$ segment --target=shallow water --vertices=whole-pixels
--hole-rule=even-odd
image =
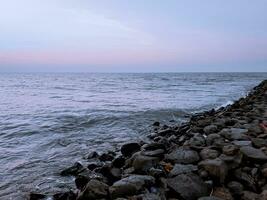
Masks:
[[[112,74],[68,74],[0,74],[0,185],[0,199],[24,199],[27,192],[32,191],[54,191],[64,187],[73,187],[73,178],[63,178],[58,175],[60,170],[76,161],[81,160],[84,155],[93,150],[104,151],[117,148],[123,143],[130,140],[138,140],[145,136],[151,130],[151,124],[155,121],[171,124],[170,120],[179,123],[187,119],[188,114],[224,105],[233,101],[244,95],[261,81],[267,78],[267,73],[182,73]]]

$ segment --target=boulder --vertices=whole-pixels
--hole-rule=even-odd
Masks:
[[[129,143],[122,145],[121,150],[122,155],[126,157],[129,157],[134,153],[139,151],[141,147],[139,143]]]
[[[148,187],[154,184],[155,182],[155,181],[154,177],[145,175],[131,175],[131,176],[124,178],[114,183],[109,189],[110,194],[113,199],[121,197],[129,196],[137,194],[141,191],[145,189],[145,187]]]
[[[228,183],[227,186],[232,194],[235,196],[241,196],[243,192],[244,187],[243,186],[242,184],[236,181],[232,181]]]
[[[247,129],[235,128],[225,128],[219,132],[220,135],[230,140],[244,140],[248,137],[245,135],[248,131]]]
[[[198,200],[224,200],[222,199],[217,197],[211,196],[208,196],[204,197],[198,198]]]
[[[72,191],[67,191],[69,192],[65,192],[54,194],[53,196],[53,200],[76,200],[76,194]]]
[[[190,138],[189,142],[188,143],[189,145],[195,147],[193,146],[200,147],[205,146],[206,144],[205,138],[201,135],[195,135],[194,137]]]
[[[181,147],[174,150],[170,153],[165,155],[165,159],[175,163],[187,164],[191,164],[197,162],[199,160],[199,156],[197,152],[193,150],[186,148]]]
[[[227,175],[228,171],[227,164],[226,166],[225,162],[218,158],[214,159],[211,159],[202,161],[199,163],[199,167],[204,169],[205,170],[212,176],[220,180],[221,183],[224,183],[225,179]]]
[[[260,199],[259,199],[259,195],[253,192],[249,191],[244,191],[242,196],[241,199],[242,200],[262,200]]]
[[[251,146],[252,144],[252,142],[248,140],[238,141],[240,140],[234,140],[236,141],[232,141],[232,145],[233,144],[239,147],[247,146]]]
[[[28,199],[31,200],[44,200],[47,196],[43,194],[31,192],[29,195]]]
[[[208,135],[214,133],[218,132],[218,127],[215,125],[209,125],[207,126],[203,129],[204,133]]]
[[[189,165],[179,164],[175,164],[172,170],[170,171],[169,176],[171,177],[176,176],[182,174],[190,173],[194,171],[197,171],[198,169],[199,168],[195,165],[187,164]]]
[[[218,188],[214,188],[213,195],[214,196],[220,198],[224,200],[234,200],[234,199],[231,194],[229,190],[227,188],[221,187],[216,187]]]
[[[253,146],[256,146],[254,147],[259,148],[267,146],[267,140],[266,139],[258,138],[253,138],[251,139]]]
[[[267,155],[264,153],[259,149],[254,148],[249,146],[245,146],[240,148],[241,153],[243,154],[245,158],[254,162],[266,162],[267,160]]]
[[[183,199],[190,200],[194,200],[198,198],[203,196],[207,196],[209,193],[207,185],[197,176],[193,174],[183,174],[176,176],[177,177],[167,179],[167,184],[170,189],[177,195]]]
[[[112,162],[112,166],[118,168],[122,168],[125,164],[125,158],[123,156],[119,156],[115,158],[114,159]]]
[[[208,148],[203,148],[205,149],[202,149],[200,153],[200,157],[204,160],[209,159],[214,159],[218,157],[219,156],[219,152],[216,150]]]
[[[141,154],[145,156],[158,157],[162,157],[164,155],[165,151],[162,149],[158,149],[154,150],[146,151],[141,151]]]
[[[160,160],[158,157],[154,157],[141,155],[141,153],[139,152],[133,155],[129,161],[128,159],[128,164],[132,166],[133,167],[135,171],[140,172],[146,172],[151,168],[157,165]]]
[[[60,175],[64,176],[68,176],[70,175],[75,176],[79,174],[81,172],[87,168],[84,168],[82,164],[78,162],[77,162],[75,163],[74,164],[74,165],[68,168],[61,171]]]
[[[87,184],[85,188],[79,195],[77,199],[78,200],[92,200],[104,198],[107,198],[108,194],[108,185],[104,183],[97,180],[90,180]]]
[[[224,146],[222,150],[225,155],[230,156],[236,155],[239,151],[239,148],[237,146],[230,144],[225,146]]]

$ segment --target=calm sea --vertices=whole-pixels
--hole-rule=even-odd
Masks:
[[[24,199],[24,194],[30,191],[56,191],[66,187],[73,187],[73,179],[59,177],[59,171],[77,161],[81,160],[84,155],[93,150],[102,151],[117,149],[123,142],[142,139],[150,132],[152,122],[157,121],[169,124],[183,122],[192,113],[228,104],[244,95],[261,81],[267,78],[267,73],[169,73],[121,74],[43,74],[0,74],[0,199]]]

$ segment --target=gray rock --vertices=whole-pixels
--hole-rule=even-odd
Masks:
[[[225,155],[230,156],[236,155],[239,151],[239,148],[237,146],[233,145],[229,144],[231,145],[228,145],[224,146],[222,150]]]
[[[165,155],[165,157],[166,159],[171,161],[175,163],[187,164],[191,164],[197,162],[199,160],[199,156],[197,152],[186,148],[181,147],[174,150],[170,153]]]
[[[156,165],[160,160],[158,157],[154,157],[141,155],[141,153],[137,153],[133,155],[131,159],[132,159],[132,164],[133,168],[137,171],[144,172],[148,171],[148,170]]]
[[[108,195],[108,185],[104,183],[97,180],[92,180],[88,182],[85,188],[79,195],[77,199],[78,200],[93,200],[97,199],[106,198]]]
[[[264,153],[259,149],[254,148],[249,146],[243,146],[245,147],[241,147],[240,150],[241,152],[245,157],[246,158],[255,162],[263,162],[267,161],[267,155]]]
[[[207,126],[203,129],[204,133],[208,134],[207,135],[218,132],[218,127],[215,125],[208,125],[210,126]]]
[[[224,200],[234,200],[230,192],[227,188],[223,187],[218,187],[214,188],[213,192],[213,196],[215,196]]]
[[[165,151],[162,149],[155,149],[157,150],[142,151],[141,154],[145,156],[158,157],[160,157],[164,155]]]
[[[208,196],[204,197],[198,198],[198,200],[224,200],[222,199],[217,197],[211,196]]]
[[[128,157],[130,156],[134,153],[140,150],[141,147],[140,146],[138,143],[128,143],[123,145],[122,144],[121,151],[122,155],[126,156],[124,157]]]
[[[251,141],[247,140],[239,141],[240,140],[236,140],[231,143],[239,147],[246,146],[251,146],[252,145]]]
[[[248,137],[245,135],[248,131],[247,129],[235,128],[225,128],[219,132],[220,135],[230,140],[244,140]]]
[[[201,135],[195,135],[194,137],[190,138],[189,143],[190,146],[201,146],[199,147],[204,146],[205,146],[206,140],[205,142],[205,138]]]
[[[221,183],[223,183],[227,175],[228,171],[227,164],[226,166],[225,162],[218,158],[215,159],[210,160],[206,160],[202,161],[199,163],[200,168],[202,168],[207,171],[210,175],[219,179]]]
[[[218,157],[219,156],[219,152],[216,150],[211,149],[207,148],[204,148],[202,151],[201,149],[200,156],[203,160],[210,159],[214,159]]]
[[[258,138],[253,138],[251,139],[253,146],[255,146],[257,148],[265,147],[266,146],[267,148],[267,140],[266,139]]]
[[[176,176],[177,177],[167,179],[167,183],[168,187],[172,189],[175,193],[184,199],[190,200],[194,200],[198,198],[203,196],[207,196],[209,191],[207,185],[197,176],[193,174],[183,174]]]
[[[175,164],[172,170],[170,171],[169,176],[171,177],[176,176],[182,174],[189,173],[195,171],[199,170],[198,169],[198,167],[194,165],[188,164],[189,165],[179,164]]]
[[[242,196],[241,199],[242,200],[260,200],[259,197],[259,195],[253,192],[249,191],[244,191]]]
[[[151,176],[143,175],[131,175],[131,176],[124,178],[116,182],[109,188],[109,192],[110,192],[112,198],[115,198],[129,196],[137,194],[141,191],[147,187],[152,185],[155,183],[155,179]]]
[[[244,186],[249,188],[255,191],[257,190],[256,185],[256,180],[250,175],[245,172],[241,171],[241,169],[237,169],[236,171],[235,169],[234,176],[234,177],[244,185]]]
[[[241,196],[243,192],[244,187],[243,186],[242,184],[236,181],[232,181],[228,183],[227,186],[232,194],[235,196]]]

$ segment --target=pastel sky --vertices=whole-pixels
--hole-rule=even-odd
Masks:
[[[0,71],[14,72],[35,71],[52,71],[119,72],[151,72],[224,71],[267,71],[267,0],[261,0],[168,0],[25,0],[0,0]]]

